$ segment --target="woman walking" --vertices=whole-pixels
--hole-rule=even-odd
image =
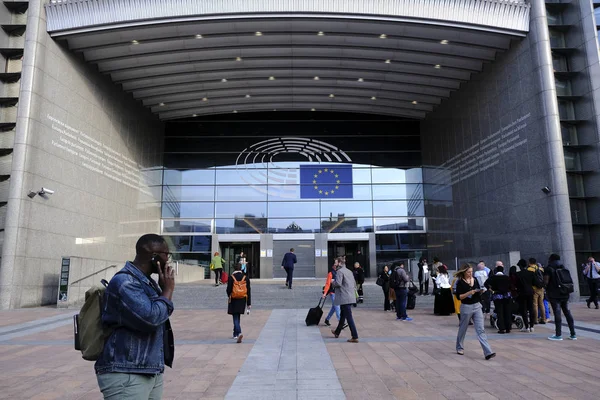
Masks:
[[[485,359],[489,360],[497,355],[491,349],[486,336],[484,328],[484,319],[482,311],[481,298],[481,289],[477,281],[473,276],[473,267],[469,264],[464,264],[461,268],[455,275],[458,278],[456,286],[455,296],[461,301],[460,314],[460,324],[457,336],[456,347],[457,354],[464,355],[464,342],[470,319],[473,318],[474,323],[477,336],[484,353]]]
[[[234,267],[234,271],[229,277],[226,292],[229,298],[228,310],[228,314],[233,316],[233,339],[237,339],[237,343],[241,343],[243,338],[240,322],[241,322],[241,315],[245,312],[247,307],[249,312],[251,305],[251,293],[250,280],[241,270],[241,264],[236,264]]]
[[[331,308],[324,322],[327,326],[331,326],[330,320],[333,315],[334,311],[339,322],[340,318],[340,306],[335,304],[335,289],[333,283],[336,278],[336,271],[340,261],[339,259],[336,259],[329,273],[328,272],[326,283],[323,289],[323,298],[330,297],[332,304]]]
[[[221,283],[221,279],[223,268],[223,264],[227,261],[220,257],[220,253],[218,251],[214,253],[214,257],[212,258],[210,266],[213,271],[214,271],[215,275],[215,286],[219,286]]]
[[[504,266],[500,265],[496,267],[494,275],[490,276],[485,283],[485,287],[492,290],[492,299],[494,303],[494,312],[496,313],[498,326],[498,333],[501,334],[510,333],[512,325],[512,298],[510,286],[511,286],[510,279],[507,275],[504,275]]]
[[[448,272],[444,265],[438,266],[438,273],[436,279],[435,279],[438,290],[435,296],[434,307],[434,314],[446,316],[455,312],[455,308]]]
[[[389,280],[390,280],[389,273],[389,269],[387,265],[385,265],[383,270],[379,277],[382,281],[383,282],[381,286],[384,294],[384,311],[390,311],[391,308],[390,305],[389,291],[390,287]]]

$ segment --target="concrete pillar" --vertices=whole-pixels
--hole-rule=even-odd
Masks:
[[[260,279],[273,279],[273,267],[275,266],[273,258],[273,234],[260,234],[260,249],[261,253],[260,262]]]
[[[328,247],[327,234],[320,233],[322,234],[315,234],[315,249],[321,249],[321,257],[315,257],[315,278],[325,278],[327,275],[329,267],[328,262],[328,256],[323,256],[323,250],[327,251]]]

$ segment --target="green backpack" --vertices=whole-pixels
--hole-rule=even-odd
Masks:
[[[106,339],[110,334],[112,330],[105,328],[102,322],[102,310],[104,294],[108,283],[104,278],[101,282],[102,286],[94,285],[85,294],[85,301],[79,313],[74,316],[74,344],[75,350],[81,351],[83,360],[94,361],[98,359],[104,348],[104,343]]]

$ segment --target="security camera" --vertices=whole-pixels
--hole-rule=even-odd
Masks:
[[[546,186],[541,189],[545,194],[549,194],[551,191],[551,189],[547,186]]]
[[[39,195],[43,195],[47,194],[51,195],[54,194],[54,190],[53,190],[46,188],[42,187],[40,191],[38,193]]]

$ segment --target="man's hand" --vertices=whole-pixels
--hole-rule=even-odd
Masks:
[[[164,268],[159,261],[158,263],[159,285],[162,290],[162,295],[170,300],[171,300],[175,285],[174,270],[167,264]]]

